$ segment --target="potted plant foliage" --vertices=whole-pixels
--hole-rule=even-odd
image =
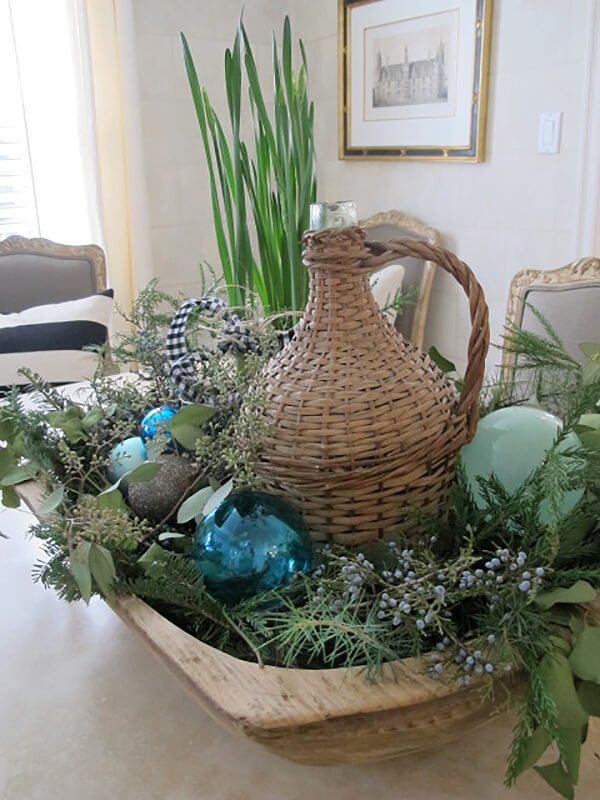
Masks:
[[[242,306],[251,293],[256,293],[266,314],[304,309],[307,296],[307,275],[301,261],[301,238],[309,223],[309,208],[316,196],[316,177],[314,139],[314,106],[308,95],[308,75],[305,48],[299,40],[300,68],[294,71],[290,20],[285,17],[280,55],[274,33],[272,45],[273,85],[273,112],[269,114],[252,49],[241,19],[233,47],[225,52],[225,81],[229,114],[229,131],[220,121],[210,101],[206,86],[201,86],[187,41],[181,34],[186,68],[208,165],[213,216],[221,266],[232,306]],[[252,125],[252,141],[245,141],[242,130],[243,99],[246,81]]]

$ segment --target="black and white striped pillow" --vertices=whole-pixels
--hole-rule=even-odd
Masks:
[[[87,297],[61,303],[32,307],[17,313],[0,314],[0,386],[28,384],[27,378],[17,372],[21,368],[27,368],[40,375],[50,383],[68,383],[92,378],[99,359],[96,353],[84,350],[85,346],[105,343],[108,337],[108,326],[113,307],[113,289]]]

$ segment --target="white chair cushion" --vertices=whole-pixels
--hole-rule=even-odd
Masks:
[[[66,302],[33,307],[20,312],[0,315],[0,386],[28,384],[27,378],[17,372],[21,368],[27,368],[40,375],[50,383],[68,383],[92,378],[98,363],[98,354],[82,349],[89,345],[102,344],[107,341],[109,320],[113,309],[113,296],[112,289],[102,293]]]

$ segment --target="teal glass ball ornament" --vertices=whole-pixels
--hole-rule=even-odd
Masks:
[[[111,452],[107,473],[110,481],[114,483],[127,473],[139,466],[147,460],[147,454],[145,442],[141,437],[137,436],[127,438],[114,446]],[[126,489],[127,480],[123,479],[121,483],[121,488]]]
[[[551,413],[532,406],[510,406],[490,413],[480,420],[473,440],[460,450],[460,458],[476,503],[479,508],[486,508],[477,479],[478,477],[489,478],[493,473],[509,493],[514,493],[541,464],[562,428],[562,421]],[[559,512],[559,518],[566,516],[583,496],[583,490],[578,489],[565,492]],[[552,515],[548,501],[540,502],[539,519],[544,525],[557,521]],[[575,433],[569,433],[559,446],[561,452],[579,447],[580,443]],[[566,459],[565,468],[569,467]]]
[[[226,603],[234,603],[242,599],[288,583],[296,573],[309,571],[312,565],[311,541],[301,515],[280,498],[262,493],[243,490],[232,494],[200,522],[194,536],[192,559],[204,576],[208,589],[217,597]]]
[[[170,406],[163,406],[152,409],[145,414],[141,422],[141,431],[143,438],[147,441],[153,439],[157,432],[162,430],[167,439],[172,438],[168,429],[168,422],[178,411]]]

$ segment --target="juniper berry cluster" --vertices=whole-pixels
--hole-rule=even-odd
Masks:
[[[522,551],[514,553],[505,547],[478,554],[469,540],[456,556],[449,560],[435,551],[436,537],[409,542],[390,541],[373,554],[356,553],[327,546],[321,550],[321,564],[311,577],[313,589],[312,606],[324,608],[334,616],[349,608],[366,620],[374,617],[380,625],[388,625],[400,635],[416,639],[418,652],[429,652],[429,674],[436,679],[445,676],[467,687],[475,677],[495,675],[512,670],[512,664],[503,657],[496,633],[470,630],[455,618],[457,613],[463,614],[465,601],[474,601],[473,609],[480,614],[497,612],[507,601],[530,603],[542,584],[545,570],[542,566],[533,567],[527,564],[528,554]]]

